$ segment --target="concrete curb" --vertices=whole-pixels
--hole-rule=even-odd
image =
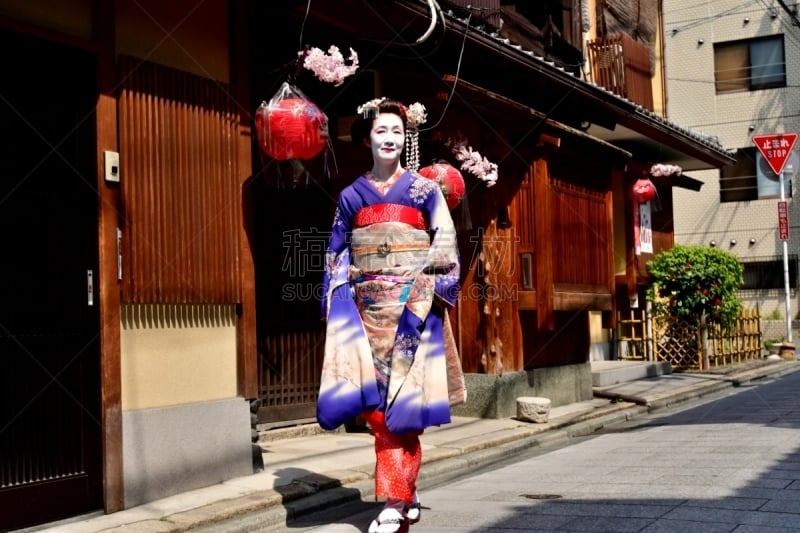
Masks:
[[[706,383],[695,384],[664,392],[646,396],[628,395],[628,394],[600,391],[594,392],[597,396],[620,400],[646,406],[652,409],[657,409],[662,408],[717,392],[732,386],[730,381],[722,380],[718,381],[714,380]]]
[[[418,480],[418,486],[422,489],[436,485],[500,462],[532,448],[547,448],[564,444],[571,438],[589,435],[606,426],[630,420],[648,411],[647,408],[628,403],[615,405],[605,413],[597,416],[581,415],[575,423],[556,423],[549,428],[517,429],[489,434],[479,442],[474,439],[467,439],[434,449],[425,456]],[[285,527],[287,521],[332,506],[360,500],[366,501],[374,497],[374,482],[371,475],[366,479],[352,483],[345,483],[333,489],[321,490],[292,501],[285,501],[276,505],[266,501],[261,509],[251,509],[237,515],[220,518],[226,524],[199,523],[188,528],[162,529],[158,530],[167,533],[183,531],[190,529],[199,533],[205,532],[248,533],[255,530],[266,532],[275,531]],[[439,450],[452,450],[453,453],[440,454]],[[325,477],[335,477],[336,473],[324,473]],[[161,520],[172,521],[171,515]]]
[[[442,483],[473,471],[479,467],[487,467],[532,448],[546,448],[566,443],[571,438],[589,435],[606,426],[630,420],[647,412],[647,408],[630,403],[622,404],[618,403],[611,406],[598,415],[587,413],[573,417],[570,421],[556,421],[547,424],[524,426],[488,434],[480,439],[468,438],[435,448],[425,454],[418,484],[422,489]],[[214,524],[203,518],[192,524],[183,521],[204,508],[161,518],[159,532],[176,533],[191,529],[198,532],[210,532],[245,533],[256,530],[267,532],[285,527],[287,521],[336,505],[359,500],[366,501],[374,497],[374,482],[371,475],[360,471],[361,480],[347,479],[347,474],[353,471],[325,472],[319,476],[342,483],[334,487],[311,487],[308,492],[298,491],[277,502],[272,497],[278,490],[271,490],[214,504],[225,516],[218,515]],[[305,485],[309,476],[295,481],[291,485]],[[175,527],[164,527],[173,522]],[[372,465],[364,465],[371,470]]]
[[[761,380],[773,379],[777,378],[800,371],[800,365],[795,362],[787,365],[783,365],[779,363],[759,369],[747,370],[736,374],[727,378],[734,386],[738,386]]]
[[[593,388],[595,397],[599,397],[645,405],[652,409],[663,408],[685,401],[699,398],[733,386],[740,386],[756,381],[776,378],[799,371],[800,365],[791,363],[787,365],[785,361],[777,361],[759,367],[740,371],[735,371],[730,374],[696,373],[689,373],[685,375],[704,378],[708,382],[695,384],[645,396],[633,395]]]
[[[590,435],[606,426],[631,420],[652,411],[756,381],[780,377],[800,370],[800,365],[766,365],[758,368],[716,376],[706,382],[676,389],[648,397],[610,395],[612,402],[607,406],[553,420],[545,424],[526,424],[520,421],[518,426],[456,441],[426,451],[419,479],[420,488],[430,487],[464,475],[480,467],[490,466],[531,448],[546,448],[566,443],[571,438]],[[268,532],[286,528],[286,522],[329,507],[359,500],[368,501],[374,497],[373,464],[350,469],[316,474],[297,479],[288,485],[218,502],[180,513],[108,530],[115,533],[145,531],[152,532],[177,533],[189,530],[203,532],[247,533],[255,530]]]

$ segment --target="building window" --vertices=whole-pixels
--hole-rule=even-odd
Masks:
[[[783,35],[762,38],[727,42],[714,44],[715,81],[716,93],[722,93],[759,90],[786,86],[786,72],[784,42]]]
[[[744,269],[742,290],[757,290],[780,289],[784,289],[783,258],[775,258],[767,260],[742,262]],[[797,256],[791,254],[788,259],[789,267],[789,285],[791,289],[797,289]]]
[[[724,166],[720,170],[720,202],[746,201],[767,198],[780,198],[780,176],[774,173],[767,162],[755,147],[738,148],[736,155],[736,164]],[[793,175],[799,170],[794,167],[796,163],[791,155],[784,168],[784,197],[791,197],[791,184]]]

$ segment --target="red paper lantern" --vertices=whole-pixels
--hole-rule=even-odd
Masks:
[[[422,168],[418,171],[420,175],[438,182],[444,194],[449,209],[454,209],[461,201],[465,193],[466,186],[462,175],[458,169],[445,162],[439,162]]]
[[[650,179],[639,179],[633,184],[632,193],[634,200],[640,203],[644,203],[649,201],[656,195],[656,188]]]
[[[256,130],[259,147],[264,153],[277,160],[302,159],[310,159],[317,155],[325,146],[328,140],[328,118],[314,103],[302,98],[286,98],[281,100],[262,103],[255,115]]]

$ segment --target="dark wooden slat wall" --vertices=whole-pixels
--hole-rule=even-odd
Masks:
[[[524,246],[533,249],[535,230],[534,203],[533,192],[533,171],[529,170],[525,174],[518,193],[515,197],[517,218],[516,225],[518,229],[519,242]]]
[[[139,303],[235,303],[241,301],[239,273],[239,228],[242,207],[237,150],[237,115],[229,87],[225,84],[130,57],[121,56],[119,60],[121,87],[119,99],[120,172],[122,199],[123,301]]]
[[[592,190],[557,180],[553,180],[552,188],[553,200],[553,217],[552,236],[554,255],[558,260],[553,263],[554,283],[595,285],[610,291],[609,282],[613,277],[606,259],[612,244],[608,229],[608,214],[605,192]]]
[[[549,164],[544,158],[534,161],[531,170],[531,174],[533,182],[534,211],[535,245],[537,253],[534,258],[535,264],[536,310],[537,329],[552,331],[555,327],[554,302],[554,275],[553,270],[554,256],[553,237],[550,231],[553,221],[553,211]]]
[[[649,110],[653,111],[654,107],[652,84],[652,70],[651,51],[648,46],[636,41],[627,34],[622,34],[625,70],[625,90],[628,98]]]

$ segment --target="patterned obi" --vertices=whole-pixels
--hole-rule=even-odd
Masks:
[[[381,222],[402,222],[421,230],[427,230],[427,225],[425,219],[421,211],[412,207],[399,204],[387,203],[382,203],[369,206],[363,208],[357,212],[354,218],[354,227],[358,228]]]
[[[351,236],[351,269],[349,275],[350,280],[366,280],[365,276],[377,275],[396,282],[416,275],[427,260],[431,245],[430,236],[427,231],[396,220],[384,222],[377,222],[361,227],[354,227]]]

